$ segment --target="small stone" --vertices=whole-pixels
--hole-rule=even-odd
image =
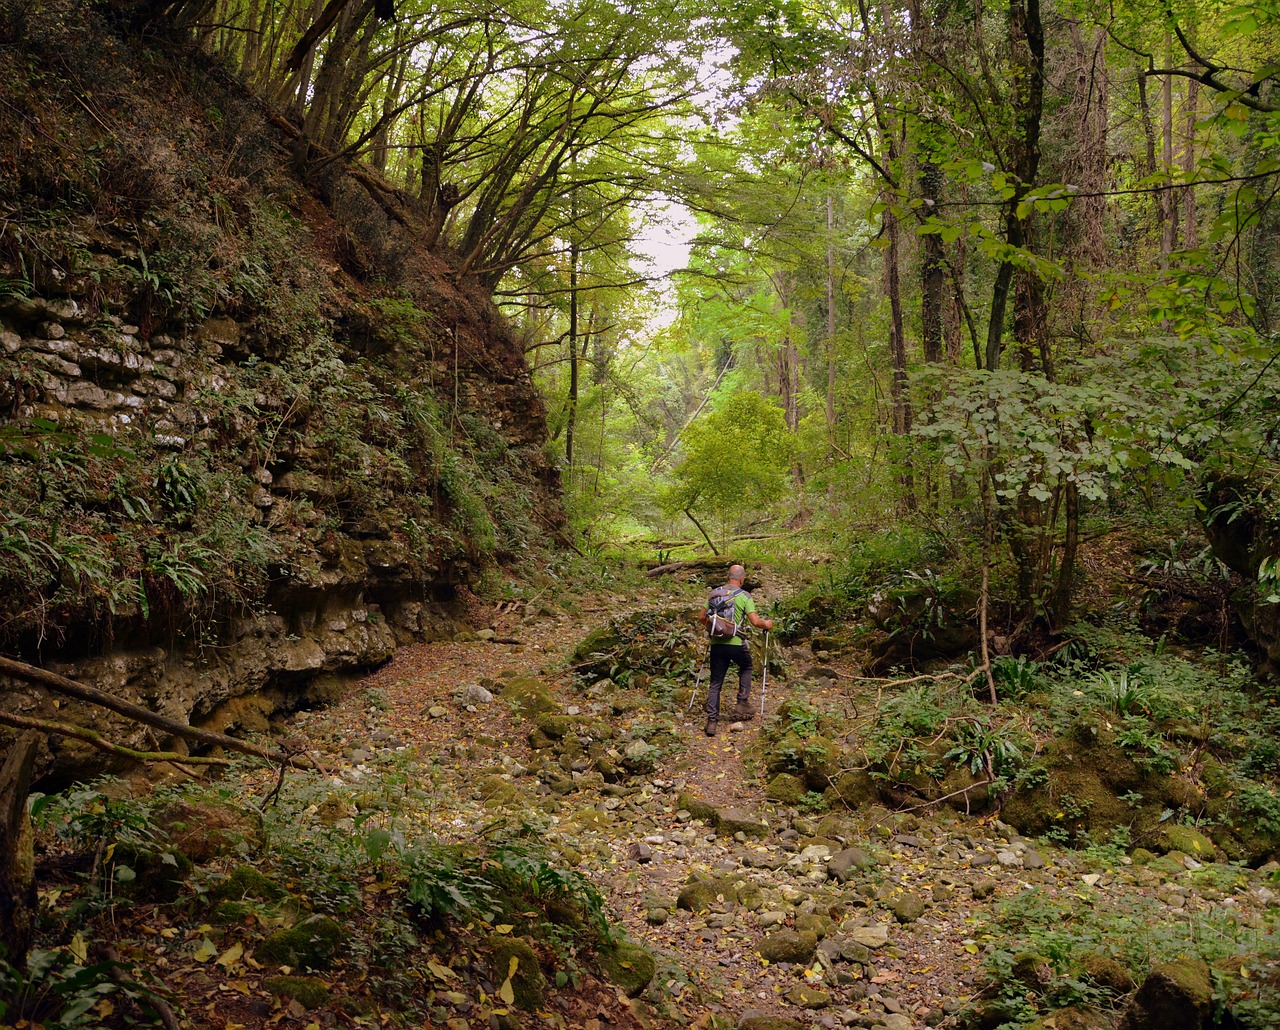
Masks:
[[[1002,867],[1007,868],[1016,867],[1021,865],[1021,861],[1018,855],[1012,851],[1004,850],[997,853],[996,858],[997,863]]]
[[[762,912],[757,915],[757,923],[763,928],[767,928],[783,924],[788,916],[785,912],[775,910],[771,911]]]
[[[466,687],[461,694],[462,703],[468,705],[487,705],[493,701],[493,694],[486,688],[478,684],[473,684]]]
[[[427,713],[430,718],[437,719],[444,717],[448,714],[448,709],[438,705],[434,705],[429,708]]]
[[[876,949],[888,944],[889,928],[888,924],[880,923],[869,926],[859,926],[843,928],[846,935],[850,940],[871,949]]]
[[[645,917],[647,923],[651,925],[658,926],[664,925],[668,921],[670,914],[667,908],[656,907],[647,910]]]
[[[1037,851],[1028,850],[1023,856],[1022,861],[1023,867],[1031,870],[1044,868],[1046,864],[1045,860]]]
[[[1091,887],[1095,887],[1101,879],[1101,874],[1094,873],[1083,875],[1081,878],[1083,883]]]
[[[787,1000],[793,1005],[807,1009],[823,1009],[831,1004],[831,996],[827,992],[808,987],[801,986],[793,989],[786,994]]]
[[[984,852],[979,852],[971,856],[969,862],[971,868],[981,868],[992,865],[996,860],[995,856]]]
[[[901,896],[895,902],[892,910],[899,923],[907,924],[918,920],[925,910],[925,901],[919,894],[909,893]]]
[[[984,878],[975,881],[971,886],[972,895],[975,900],[983,900],[991,896],[994,892],[996,888],[995,882],[989,879]]]
[[[643,842],[635,842],[630,847],[628,853],[631,860],[641,864],[647,864],[652,860],[654,853],[653,849],[647,844]]]

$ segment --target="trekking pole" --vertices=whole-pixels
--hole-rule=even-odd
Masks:
[[[770,631],[766,630],[765,636],[762,680],[761,693],[761,719],[763,720],[765,712],[765,702],[767,686],[768,664],[768,655]]]
[[[697,697],[700,684],[700,678],[709,658],[710,648],[710,644],[706,653],[695,677],[695,682],[689,705],[687,710],[691,712]]]

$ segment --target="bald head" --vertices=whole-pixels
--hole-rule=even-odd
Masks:
[[[740,584],[745,580],[745,569],[742,565],[735,564],[730,567],[728,571],[728,582]]]

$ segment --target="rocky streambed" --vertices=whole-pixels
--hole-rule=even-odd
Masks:
[[[463,841],[503,820],[522,824],[601,889],[615,917],[654,960],[632,963],[627,987],[646,1019],[764,1029],[796,1025],[880,1027],[1017,1025],[1042,1016],[1046,1027],[1191,1027],[1236,1005],[1247,1027],[1250,1011],[1272,1003],[1278,978],[1275,920],[1280,903],[1274,862],[1255,869],[1220,861],[1192,835],[1186,849],[1157,854],[1101,846],[1079,851],[1024,837],[993,813],[979,819],[929,804],[897,813],[874,803],[853,811],[823,811],[813,796],[793,805],[769,802],[760,731],[789,690],[776,684],[764,719],[737,725],[713,740],[700,736],[701,722],[683,703],[603,682],[587,688],[566,678],[526,676],[539,665],[555,670],[562,637],[552,626],[541,644],[442,644],[406,649],[347,703],[367,706],[360,714],[342,707],[310,717],[312,733],[362,716],[367,740],[387,734],[438,764],[449,784],[431,821],[441,838]],[[377,750],[355,749],[348,729],[346,783],[378,776]]]

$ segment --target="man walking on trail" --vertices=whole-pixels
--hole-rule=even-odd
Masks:
[[[712,631],[712,641],[710,648],[710,677],[706,707],[705,735],[716,736],[718,726],[721,689],[730,664],[737,665],[739,672],[737,702],[732,716],[733,720],[750,720],[755,714],[749,703],[752,669],[752,660],[749,647],[742,638],[739,628],[748,622],[755,627],[771,631],[774,621],[758,616],[752,597],[743,589],[745,568],[736,564],[730,567],[726,584],[713,592],[707,609],[701,614],[701,623]],[[721,640],[715,628],[720,617],[714,614],[717,607],[725,607],[732,598],[732,636]]]

